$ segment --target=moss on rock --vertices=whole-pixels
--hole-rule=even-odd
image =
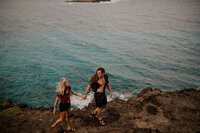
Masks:
[[[15,116],[24,112],[21,110],[22,109],[17,106],[13,106],[15,107],[11,107],[4,110],[0,112],[0,116],[5,116],[10,117]]]

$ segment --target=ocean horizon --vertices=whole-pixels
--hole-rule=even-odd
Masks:
[[[109,99],[109,91],[105,90],[109,101],[118,98],[125,100],[136,96],[143,89],[147,87],[157,88],[161,88],[165,91],[170,91],[179,90],[187,88],[200,88],[200,0],[194,0],[111,0],[111,2],[89,3],[72,3],[61,0],[0,0],[0,102],[10,99],[15,104],[24,103],[30,106],[35,107],[45,106],[46,107],[53,107],[56,96],[56,84],[62,76],[67,78],[73,90],[79,93],[84,94],[90,78],[95,72],[98,67],[104,67],[112,88],[113,93],[113,97]],[[73,108],[84,108],[93,98],[93,93],[91,89],[88,95],[87,101],[71,94],[71,103]]]

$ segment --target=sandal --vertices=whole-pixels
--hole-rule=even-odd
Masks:
[[[68,132],[76,132],[76,130],[72,128],[68,130],[66,131]]]
[[[106,124],[103,120],[99,120],[99,123],[103,126]]]
[[[97,113],[96,115],[93,111],[91,114],[91,115],[96,118],[97,118]]]

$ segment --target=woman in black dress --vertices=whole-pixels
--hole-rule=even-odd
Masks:
[[[92,112],[92,115],[96,117],[97,117],[98,120],[101,125],[105,125],[106,123],[102,120],[101,113],[102,109],[107,103],[107,98],[105,94],[105,91],[106,87],[108,88],[110,93],[110,97],[112,97],[112,92],[110,84],[108,79],[108,75],[105,74],[105,69],[103,67],[99,67],[96,71],[96,73],[92,76],[90,80],[91,82],[88,86],[83,97],[83,99],[86,99],[88,91],[89,91],[91,87],[95,93],[94,94],[96,105],[97,108]]]

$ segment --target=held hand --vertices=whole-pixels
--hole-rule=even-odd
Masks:
[[[56,113],[56,109],[54,109],[53,112],[54,116]]]
[[[87,96],[85,95],[84,94],[82,98],[85,99],[86,99]]]

